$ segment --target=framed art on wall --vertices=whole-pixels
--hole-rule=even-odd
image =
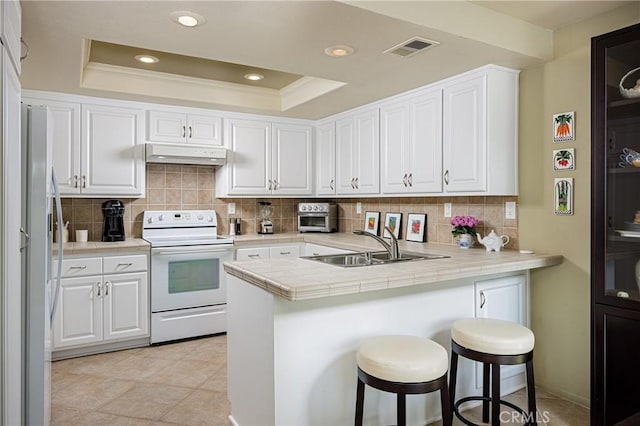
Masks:
[[[380,212],[374,212],[368,211],[365,213],[365,217],[364,230],[367,232],[375,235],[379,235],[379,228]]]
[[[575,140],[574,124],[574,112],[566,112],[564,113],[554,114],[553,119],[553,134],[554,142],[562,142]]]
[[[405,239],[408,241],[422,242],[426,242],[426,234],[427,214],[418,214],[410,213],[407,218],[406,233]]]
[[[554,213],[557,215],[573,215],[573,178],[556,178],[554,181]]]
[[[402,216],[402,213],[386,213],[385,218],[385,227],[387,227],[393,232],[394,236],[398,239],[400,238],[400,232]],[[388,231],[384,228],[383,237],[386,238],[391,238]]]
[[[553,150],[553,171],[571,170],[575,170],[575,148],[568,148],[566,149]]]

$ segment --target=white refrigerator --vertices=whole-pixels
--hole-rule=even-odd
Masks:
[[[24,333],[23,338],[23,377],[24,393],[23,406],[24,424],[35,425],[48,425],[50,421],[51,383],[51,325],[56,306],[60,283],[62,239],[58,238],[59,267],[52,271],[53,257],[52,231],[54,222],[62,223],[60,201],[52,163],[52,121],[47,107],[22,105],[22,219],[25,242],[22,248]],[[52,217],[54,202],[56,206],[57,219]]]

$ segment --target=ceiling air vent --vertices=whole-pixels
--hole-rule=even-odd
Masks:
[[[404,57],[409,57],[421,52],[431,47],[439,44],[438,42],[426,39],[419,37],[414,37],[384,51],[384,53],[389,53],[397,55]]]

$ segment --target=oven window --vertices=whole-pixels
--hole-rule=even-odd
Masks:
[[[301,216],[300,219],[300,226],[324,228],[326,220],[326,216]]]
[[[220,273],[220,259],[201,259],[199,260],[171,261],[168,265],[169,280],[168,289],[170,294],[198,291],[218,289],[220,285],[219,281]]]

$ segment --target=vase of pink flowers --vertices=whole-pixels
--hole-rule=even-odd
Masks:
[[[458,237],[458,244],[460,248],[469,249],[473,244],[473,238],[477,235],[475,227],[480,223],[474,216],[456,216],[451,219],[451,224],[453,227],[452,234],[454,237]]]

